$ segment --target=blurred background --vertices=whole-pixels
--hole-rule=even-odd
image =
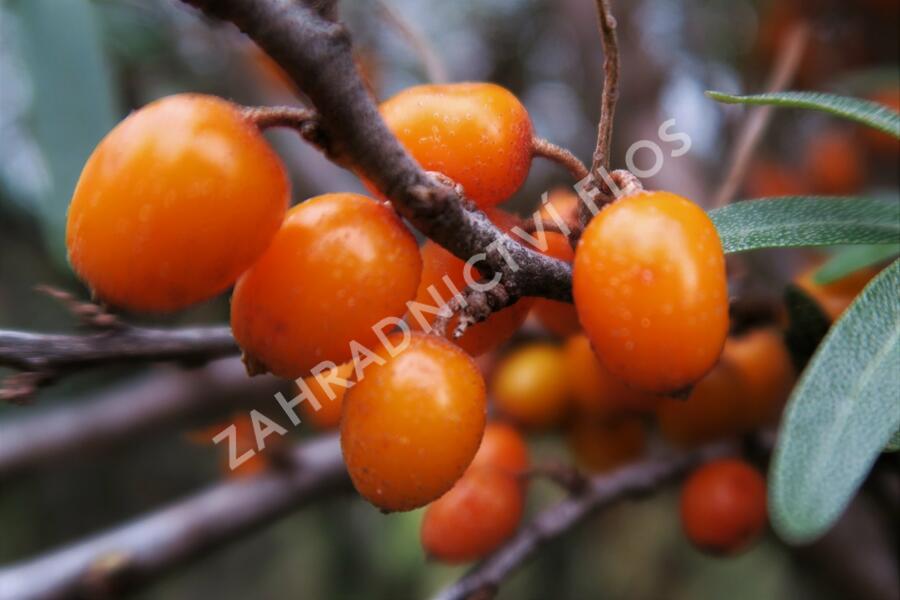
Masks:
[[[293,87],[270,59],[232,27],[207,20],[175,0],[0,0],[0,328],[33,331],[73,331],[74,319],[56,302],[33,289],[47,283],[87,296],[66,265],[63,233],[67,206],[81,167],[95,144],[128,112],[164,95],[187,91],[215,94],[246,104],[296,103]],[[807,22],[813,32],[792,88],[877,98],[898,108],[900,5],[896,0],[780,0],[631,0],[615,2],[623,63],[612,165],[623,166],[626,149],[636,140],[654,140],[667,155],[661,172],[644,181],[645,187],[671,190],[708,206],[725,174],[727,158],[746,109],[719,105],[702,95],[708,88],[737,94],[761,91],[785,37],[795,24]],[[193,443],[184,433],[226,417],[233,406],[271,400],[271,393],[288,385],[267,378],[245,379],[232,359],[189,371],[174,366],[118,367],[82,373],[40,391],[33,407],[0,406],[0,436],[24,417],[117,396],[198,393],[223,399],[176,423],[137,433],[112,449],[79,452],[39,468],[0,474],[0,564],[30,557],[174,501],[223,477],[219,448]],[[550,546],[509,581],[500,598],[732,598],[878,598],[841,567],[857,538],[827,545],[791,550],[770,536],[747,553],[728,561],[702,556],[680,534],[675,491],[612,507]],[[417,538],[421,511],[387,516],[350,494],[303,509],[174,573],[135,597],[144,598],[422,598],[459,576],[465,569],[427,562]],[[602,55],[593,2],[586,0],[384,0],[429,41],[453,81],[489,80],[510,88],[529,109],[537,134],[566,147],[588,162],[595,142],[602,80]],[[741,197],[799,194],[894,194],[898,184],[897,144],[825,115],[778,110],[757,152]],[[420,57],[373,1],[342,0],[341,13],[353,33],[359,64],[379,100],[426,79]],[[291,172],[294,202],[325,192],[365,190],[353,175],[334,166],[290,132],[267,132]],[[808,252],[757,252],[748,257],[746,287],[758,296],[780,298],[783,285],[810,259]],[[566,171],[538,159],[525,185],[506,206],[525,215],[536,209],[542,192],[568,183]],[[865,557],[873,568],[896,557],[897,533],[853,507],[841,525],[894,551]],[[227,296],[175,316],[152,320],[162,324],[225,324],[228,316]],[[693,142],[687,155],[669,159],[670,145],[656,131],[668,119]],[[566,456],[558,436],[549,434],[532,439],[537,456]],[[552,485],[537,483],[528,498],[532,511],[560,497]],[[636,166],[647,169],[653,155],[637,152]],[[313,435],[303,426],[294,436]],[[871,501],[864,493],[854,507]]]

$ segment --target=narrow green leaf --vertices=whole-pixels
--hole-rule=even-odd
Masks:
[[[739,202],[711,211],[710,216],[717,228],[726,254],[763,248],[821,246],[848,244],[894,244],[900,242],[900,202],[895,198],[841,198],[786,197]]]
[[[811,541],[821,535],[837,520],[864,479],[876,458],[900,426],[900,411],[897,404],[900,397],[900,378],[897,373],[900,362],[900,261],[896,261],[872,281],[831,329],[798,382],[785,411],[769,474],[769,506],[773,527],[785,540],[798,543]]]
[[[900,254],[900,244],[883,244],[881,245],[868,245],[852,246],[841,249],[837,252],[817,270],[813,277],[814,282],[820,285],[827,285],[834,282],[863,268],[886,261]]]
[[[766,105],[817,110],[858,122],[896,137],[900,139],[900,114],[885,106],[868,100],[816,92],[797,92],[793,91],[740,96],[731,95],[707,90],[706,95],[714,100],[724,103],[737,104]]]

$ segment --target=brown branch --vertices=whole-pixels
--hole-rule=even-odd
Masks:
[[[233,540],[254,532],[266,524],[324,495],[349,486],[337,436],[328,436],[300,445],[286,454],[287,464],[250,478],[231,479],[158,511],[85,540],[28,560],[0,568],[0,598],[81,598],[118,597],[127,591],[136,589],[165,573]]]
[[[274,59],[307,95],[319,113],[321,128],[339,162],[353,165],[354,170],[377,186],[392,202],[397,210],[425,235],[464,260],[482,252],[487,256],[478,266],[487,278],[500,272],[505,287],[513,297],[537,296],[566,301],[571,299],[571,267],[564,262],[534,252],[505,235],[481,212],[466,205],[455,190],[440,183],[423,171],[386,127],[373,100],[367,92],[353,60],[349,35],[343,26],[324,17],[308,4],[278,0],[184,0],[211,16],[234,23]],[[512,257],[516,267],[511,267],[508,257]]]
[[[729,158],[727,174],[715,195],[713,201],[713,207],[722,207],[729,203],[735,196],[743,181],[750,166],[753,155],[771,119],[773,107],[754,107],[746,118],[737,138],[732,154]],[[809,27],[801,23],[791,31],[780,52],[766,86],[766,92],[782,92],[792,81],[799,66],[809,35]]]
[[[596,0],[599,31],[601,36],[604,53],[604,86],[601,98],[601,113],[598,128],[598,136],[592,164],[591,171],[599,185],[600,180],[599,175],[601,168],[609,172],[610,166],[611,142],[615,109],[618,96],[619,62],[619,54],[616,30],[616,21],[611,13],[608,0]]]
[[[377,0],[377,6],[384,20],[412,46],[424,67],[427,79],[432,83],[443,83],[449,80],[446,68],[431,45],[423,35],[417,30],[386,0]]]
[[[587,168],[571,151],[550,142],[546,139],[535,137],[532,143],[532,149],[533,155],[548,159],[566,168],[569,172],[577,181],[585,178],[589,173]]]
[[[30,374],[31,386],[24,385],[20,376],[12,376],[10,384],[0,389],[0,400],[18,400],[38,387],[78,369],[116,363],[176,360],[189,363],[203,363],[216,358],[238,353],[238,349],[228,327],[199,327],[176,329],[164,329],[119,326],[115,328],[82,335],[32,333],[10,330],[0,330],[0,366],[10,367]]]
[[[61,406],[7,418],[0,425],[0,480],[44,465],[55,464],[132,442],[167,427],[195,423],[204,418],[216,418],[235,408],[252,406],[274,406],[273,394],[282,389],[285,383],[272,377],[248,378],[240,360],[233,358],[216,361],[198,370],[172,369],[150,374],[136,381],[132,379],[90,399],[76,399]]]
[[[505,578],[517,569],[546,543],[560,536],[598,509],[619,500],[648,493],[667,481],[683,474],[695,466],[712,458],[735,452],[738,447],[731,443],[717,443],[692,451],[663,458],[645,460],[623,468],[611,474],[590,478],[582,492],[573,495],[540,513],[537,517],[489,558],[477,565],[459,580],[436,595],[434,600],[464,600],[468,598],[489,598],[494,595]]]

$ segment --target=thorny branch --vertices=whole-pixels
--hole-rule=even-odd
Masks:
[[[185,0],[210,16],[235,24],[271,56],[306,94],[318,112],[322,146],[338,163],[352,166],[353,170],[376,185],[392,202],[396,210],[424,234],[463,260],[484,252],[479,268],[488,279],[500,273],[508,305],[525,296],[537,296],[571,302],[571,267],[564,262],[537,253],[507,236],[452,188],[441,183],[420,168],[386,127],[373,100],[366,90],[352,58],[350,36],[343,25],[321,14],[307,3],[278,0]]]

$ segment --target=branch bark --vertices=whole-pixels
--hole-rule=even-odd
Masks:
[[[149,375],[137,381],[131,380],[90,400],[73,402],[32,414],[11,417],[0,423],[0,481],[20,473],[46,465],[68,461],[82,455],[133,442],[140,437],[172,425],[187,423],[194,419],[223,415],[228,409],[273,402],[273,395],[284,387],[284,382],[273,377],[248,378],[241,362],[237,359],[227,359],[214,362],[201,369],[188,371],[177,369]]]
[[[306,503],[348,485],[337,436],[327,436],[301,445],[291,451],[289,465],[252,477],[226,481],[168,507],[106,532],[39,557],[0,568],[0,600],[117,597],[124,592],[135,589],[175,567],[179,567],[215,548],[249,533]]]
[[[493,597],[506,577],[517,569],[546,543],[560,536],[598,509],[623,498],[637,496],[651,492],[663,483],[686,472],[695,466],[710,459],[737,451],[737,446],[728,442],[709,445],[693,451],[661,458],[646,460],[621,469],[611,474],[590,478],[581,493],[575,494],[540,513],[536,518],[496,552],[484,561],[477,565],[459,580],[436,595],[433,600],[465,600],[471,598],[487,599]]]
[[[453,188],[442,184],[422,170],[385,126],[375,103],[366,90],[353,61],[349,34],[342,25],[324,16],[308,3],[285,0],[182,0],[201,9],[208,15],[235,24],[278,62],[310,99],[318,112],[322,131],[332,154],[343,164],[351,165],[358,174],[372,182],[390,199],[397,210],[425,235],[464,260],[483,252],[486,258],[478,266],[488,278],[499,272],[512,304],[521,296],[537,296],[571,302],[571,267],[562,261],[541,255],[506,236],[480,211],[470,206]]]

